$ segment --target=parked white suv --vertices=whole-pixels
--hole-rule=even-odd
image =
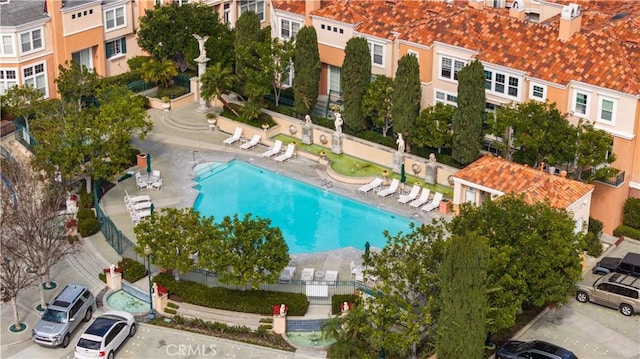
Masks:
[[[611,273],[597,279],[591,286],[587,285],[577,285],[576,299],[581,303],[591,302],[618,309],[624,316],[631,316],[635,313],[640,311],[640,278],[617,273]]]
[[[133,336],[136,331],[136,326],[135,319],[132,314],[124,311],[111,310],[97,317],[81,336],[75,348],[74,356],[76,359],[101,358],[113,359],[116,351],[124,342],[127,338]]]

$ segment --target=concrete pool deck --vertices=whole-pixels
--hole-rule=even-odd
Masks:
[[[160,170],[163,178],[163,188],[159,191],[152,190],[140,191],[136,188],[135,179],[131,177],[119,183],[106,194],[101,201],[102,209],[128,238],[134,241],[133,224],[123,201],[126,192],[132,195],[146,194],[150,196],[157,211],[167,207],[192,207],[198,194],[195,186],[193,169],[197,164],[210,161],[225,162],[237,159],[281,173],[314,186],[320,187],[321,181],[328,178],[325,167],[310,159],[300,156],[281,163],[260,157],[268,146],[260,145],[248,151],[240,149],[238,144],[228,147],[222,143],[231,134],[209,130],[205,115],[196,111],[198,104],[194,103],[175,111],[149,110],[155,129],[143,140],[136,139],[134,143],[142,152],[151,154],[151,167],[155,170]],[[350,280],[350,261],[360,264],[365,243],[362,248],[349,247],[331,251],[307,254],[291,254],[291,261],[299,269],[293,279],[298,279],[303,268],[313,268],[317,271],[339,270],[339,280]],[[373,194],[364,195],[357,192],[358,185],[346,184],[334,181],[332,187],[326,190],[353,198],[379,208],[413,219],[417,222],[428,223],[433,219],[443,216],[436,210],[429,213],[399,203],[396,195],[382,198]],[[146,171],[144,169],[135,167],[130,170]]]

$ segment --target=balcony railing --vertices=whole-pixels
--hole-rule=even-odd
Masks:
[[[624,183],[625,177],[625,171],[620,171],[617,175],[607,178],[597,178],[596,181],[602,182],[611,185],[615,186],[619,186]]]

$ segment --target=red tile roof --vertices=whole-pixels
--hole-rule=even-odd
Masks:
[[[300,15],[305,15],[305,1],[295,0],[273,0],[272,3],[275,9],[281,10]]]
[[[487,155],[474,162],[452,176],[453,177],[486,187],[504,193],[524,194],[527,202],[531,203],[548,201],[552,207],[565,209],[593,190],[594,186],[589,184],[550,174],[540,170],[508,161],[499,157]]]
[[[634,41],[640,42],[640,6],[629,1],[577,1],[583,4],[582,32],[573,35],[570,41],[563,42],[558,39],[558,15],[543,24],[522,21],[509,17],[507,10],[488,8],[477,10],[470,7],[465,2],[452,5],[440,2],[396,0],[395,4],[383,1],[350,0],[346,1],[327,1],[313,15],[356,25],[356,32],[391,40],[396,32],[400,39],[428,46],[439,42],[461,47],[477,52],[476,58],[486,62],[525,72],[528,76],[563,85],[573,80],[632,94],[640,94],[640,74],[639,47]]]

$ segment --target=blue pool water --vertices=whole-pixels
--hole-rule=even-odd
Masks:
[[[241,161],[233,161],[227,164],[220,163],[196,169],[200,174],[196,188],[200,191],[193,208],[205,216],[214,216],[216,222],[221,221],[224,216],[232,216],[237,212],[240,218],[249,212],[254,216],[271,219],[271,225],[280,228],[292,254],[311,253],[332,250],[351,246],[362,250],[367,241],[374,247],[384,248],[386,241],[382,233],[386,229],[393,235],[400,231],[405,233],[409,232],[409,219],[327,191]]]

